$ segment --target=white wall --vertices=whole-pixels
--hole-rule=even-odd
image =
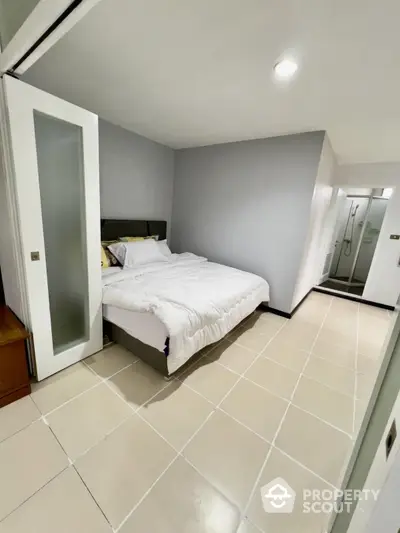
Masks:
[[[8,43],[12,38],[25,20],[30,14],[38,3],[39,0],[0,0],[0,27],[2,42],[4,48],[4,43]]]
[[[6,177],[5,169],[2,156],[0,158],[0,264],[2,271],[2,278],[4,281],[4,295],[8,305],[20,319],[27,325],[26,317],[21,294],[21,285],[18,271],[16,268],[17,259],[16,258],[16,244],[14,241],[11,223],[10,221],[13,216],[10,204],[11,202]]]
[[[25,325],[29,328],[30,324],[30,319],[27,304],[23,293],[24,281],[25,277],[19,251],[20,249],[20,243],[16,241],[13,224],[17,225],[17,215],[14,200],[12,175],[9,156],[7,152],[7,120],[6,116],[3,112],[2,106],[0,106],[0,264],[2,271],[3,288],[5,300],[7,304]],[[0,98],[3,98],[3,80],[0,80]]]
[[[99,120],[100,191],[101,195],[101,215],[105,218],[145,219],[166,220],[170,231],[172,209],[174,174],[174,151],[170,148],[102,120]]]
[[[207,257],[212,260],[258,274],[269,282],[271,290],[271,306],[287,313],[292,310],[293,296],[309,228],[311,204],[325,132],[309,133],[181,150],[176,152],[176,168],[173,209],[172,244],[176,251],[190,251]]]
[[[389,239],[390,234],[400,234],[400,162],[396,163],[380,163],[345,165],[340,166],[336,175],[336,185],[343,187],[397,187],[389,202],[367,281],[363,295],[365,299],[394,306],[400,291],[400,268],[398,264],[400,256],[400,241]]]
[[[332,149],[329,139],[325,133],[325,136],[312,200],[309,223],[308,234],[304,244],[303,256],[292,304],[292,310],[301,301],[314,286],[318,284],[330,243],[325,232],[325,226],[327,219],[333,190],[332,185],[337,164],[335,155]]]
[[[398,451],[395,457],[387,478],[382,488],[377,501],[371,515],[368,520],[368,524],[364,533],[398,532],[400,525],[400,508],[399,504],[400,484],[400,451]]]
[[[383,490],[377,502],[371,498],[365,499],[357,504],[353,516],[345,514],[339,515],[332,533],[379,533],[396,533],[400,525],[398,521],[396,528],[385,527],[393,524],[400,515],[398,511],[398,493],[388,501],[387,489],[397,485],[399,481],[400,441],[399,427],[400,421],[400,396],[398,379],[400,368],[400,316],[396,313],[393,317],[391,327],[385,342],[383,359],[354,448],[346,475],[348,481],[345,488],[354,489]],[[394,420],[396,423],[398,434],[388,458],[386,456],[386,438]],[[386,511],[384,517],[381,511]],[[374,525],[381,524],[376,529]]]

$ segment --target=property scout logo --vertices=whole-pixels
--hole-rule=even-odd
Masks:
[[[317,514],[324,513],[328,514],[335,513],[349,512],[354,501],[378,500],[379,490],[358,490],[314,489],[303,489],[298,495],[283,478],[276,478],[261,488],[261,497],[264,510],[268,513],[292,513],[297,499],[297,507],[305,514],[315,513]]]

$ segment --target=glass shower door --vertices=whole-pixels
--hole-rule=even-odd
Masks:
[[[364,221],[365,226],[358,252],[358,253],[353,274],[349,282],[359,281],[365,284],[370,270],[375,251],[382,226],[388,203],[388,199],[383,197],[382,198],[374,197],[371,202],[370,208]]]
[[[31,329],[33,336],[37,376],[39,380],[72,364],[102,348],[102,330],[100,244],[100,215],[97,117],[91,113],[10,77],[6,76],[4,82],[10,125],[10,141],[15,171],[16,194],[19,210],[20,233],[26,277],[27,293]]]

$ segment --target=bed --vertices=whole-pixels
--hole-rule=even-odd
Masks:
[[[214,263],[193,254],[172,254],[165,263],[150,264],[131,269],[113,267],[103,270],[103,315],[108,333],[112,340],[124,346],[165,376],[170,377],[204,347],[219,340],[256,309],[260,303],[269,301],[269,287],[266,281],[255,275]],[[166,221],[148,221],[105,219],[101,222],[101,241],[109,241],[126,236],[145,237],[156,235],[162,240],[166,239],[167,227]]]

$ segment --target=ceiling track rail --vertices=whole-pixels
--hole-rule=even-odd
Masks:
[[[61,25],[68,17],[84,0],[74,0],[67,8],[49,27],[13,66],[12,68],[7,71],[7,73],[16,77],[15,71],[36,49],[55,31],[57,27]]]

